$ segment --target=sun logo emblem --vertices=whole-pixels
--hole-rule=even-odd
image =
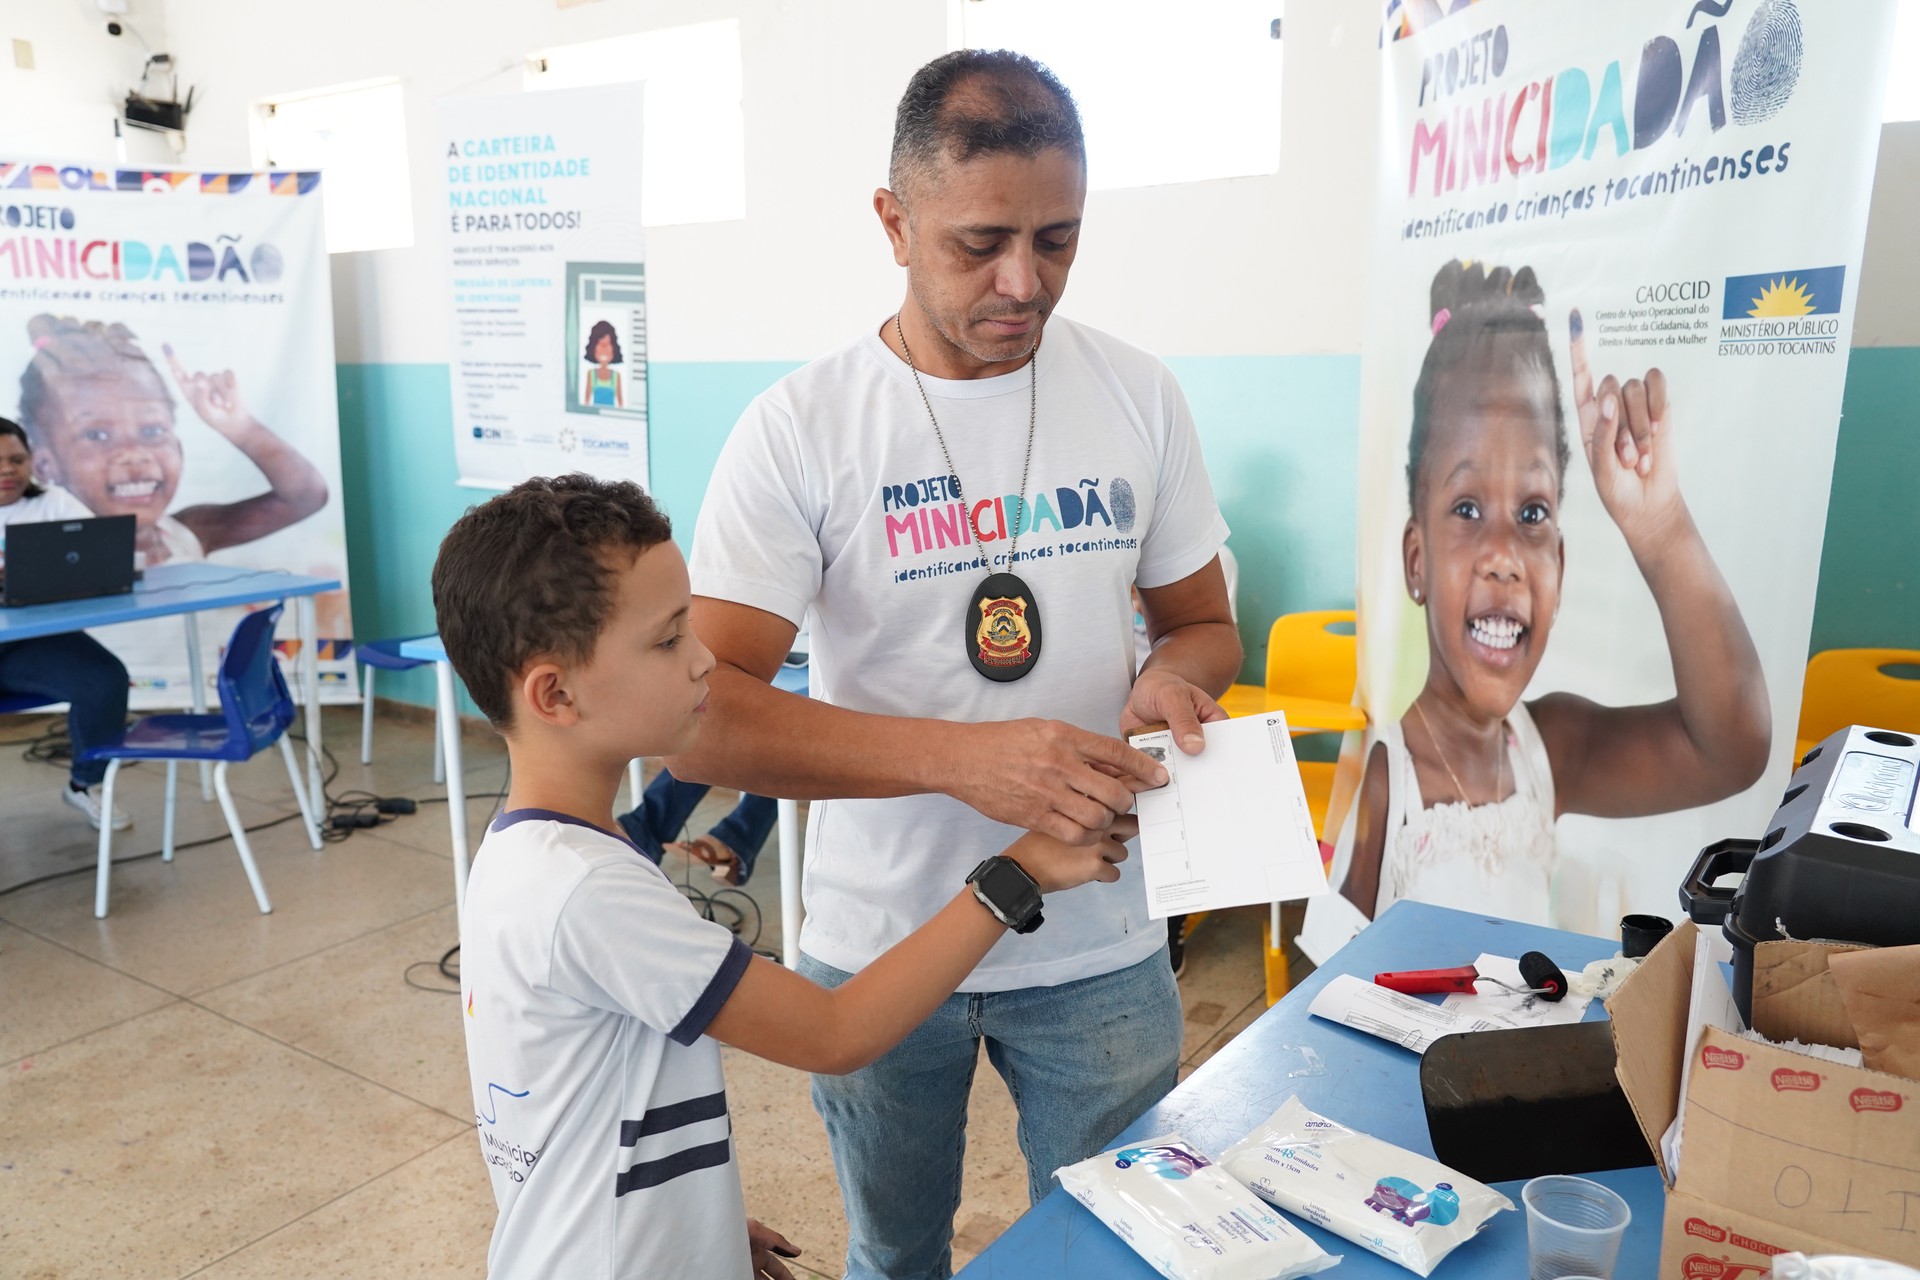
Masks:
[[[578,448],[579,442],[578,434],[570,427],[563,427],[558,434],[557,442],[562,452],[570,454]]]
[[[1781,278],[1769,282],[1759,295],[1752,299],[1753,307],[1746,313],[1753,318],[1789,318],[1811,314],[1815,309],[1812,293],[1796,279]]]

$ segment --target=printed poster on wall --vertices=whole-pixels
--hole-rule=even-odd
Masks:
[[[440,103],[440,153],[447,195],[445,222],[451,297],[451,364],[457,464],[462,485],[504,489],[527,477],[576,471],[648,484],[646,282],[640,209],[643,84],[632,83],[583,89],[445,100]]]
[[[317,598],[323,699],[356,700],[341,482],[329,271],[319,173],[176,172],[0,161],[0,412],[19,420],[30,435],[39,480],[63,487],[98,515],[133,515],[145,565],[202,560],[240,570],[269,569],[339,579],[343,590]],[[183,620],[164,618],[94,631],[129,667],[135,708],[184,707],[192,700]],[[196,614],[208,684],[240,609]],[[292,609],[278,628],[283,657],[298,649]]]
[[[1790,774],[1895,7],[1887,0],[1834,4],[1789,0],[1394,0],[1382,42],[1383,106],[1362,374],[1359,561],[1361,696],[1374,726],[1344,771],[1363,794],[1345,808],[1334,869],[1367,911],[1405,896],[1607,936],[1624,910],[1676,914],[1676,889],[1699,848],[1723,836],[1760,837]]]

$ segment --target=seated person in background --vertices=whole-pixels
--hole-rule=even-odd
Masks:
[[[108,649],[82,631],[0,644],[0,694],[41,696],[48,703],[69,703],[69,732],[75,758],[62,799],[83,813],[97,830],[103,819],[97,788],[104,778],[106,762],[82,763],[78,758],[82,751],[118,737],[126,724],[129,683],[128,670]],[[34,478],[33,455],[21,425],[0,418],[0,525],[89,518],[94,514],[64,489],[40,485]],[[131,826],[131,818],[116,805],[111,819],[115,831]]]
[[[778,815],[774,799],[743,792],[735,808],[706,834],[685,842],[675,839],[710,789],[707,784],[682,782],[663,766],[645,789],[641,805],[617,818],[620,826],[647,857],[658,864],[667,848],[710,867],[715,879],[734,887],[745,884]]]
[[[1134,823],[1125,817],[1089,849],[1030,834],[981,866],[939,914],[833,991],[748,952],[724,927],[706,920],[618,831],[612,805],[631,758],[684,752],[698,735],[714,658],[691,631],[689,579],[666,518],[636,485],[577,476],[530,480],[466,513],[444,540],[431,578],[438,626],[453,666],[509,747],[511,793],[480,847],[463,905],[461,978],[476,1124],[499,1212],[487,1259],[492,1278],[685,1276],[789,1280],[793,1245],[745,1216],[716,1040],[808,1072],[847,1073],[875,1060],[936,1009],[1011,927],[1037,927],[1039,893],[1116,879]]]

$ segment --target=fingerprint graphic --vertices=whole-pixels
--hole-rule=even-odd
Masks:
[[[1731,75],[1731,109],[1735,122],[1742,125],[1758,124],[1771,118],[1787,103],[1797,84],[1803,56],[1803,37],[1800,18],[1793,0],[1762,0],[1742,37]]]
[[[1136,521],[1136,509],[1133,491],[1129,482],[1123,478],[1116,477],[1110,482],[1109,503],[1115,527],[1121,534],[1130,531]]]

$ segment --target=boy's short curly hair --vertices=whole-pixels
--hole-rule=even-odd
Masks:
[[[532,660],[546,654],[570,663],[588,658],[613,610],[616,572],[639,554],[671,539],[670,520],[637,484],[573,474],[529,480],[467,511],[444,537],[432,573],[432,592],[438,629],[450,660],[480,710],[497,730],[512,727],[514,677]]]

